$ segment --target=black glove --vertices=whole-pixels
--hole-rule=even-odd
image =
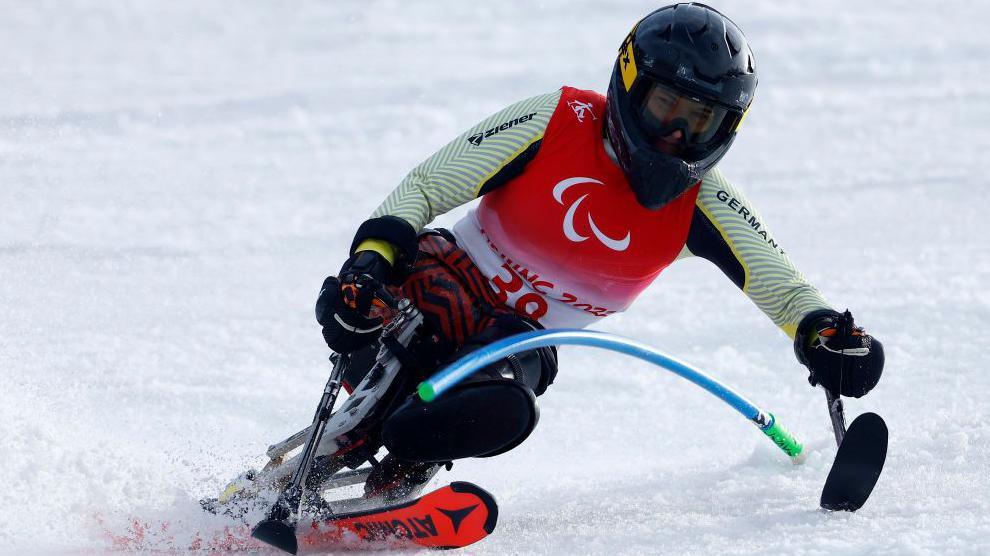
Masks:
[[[339,353],[350,353],[371,344],[380,337],[382,325],[382,318],[369,316],[375,296],[391,272],[391,266],[383,256],[373,251],[361,251],[351,256],[341,269],[338,277],[328,277],[324,282],[316,303],[316,319],[322,326],[322,333],[329,347]]]
[[[860,398],[874,388],[882,375],[884,363],[884,353],[882,343],[866,333],[863,328],[855,326],[852,315],[848,310],[841,314],[831,309],[811,312],[800,323],[795,339],[795,352],[799,361],[810,369],[809,381],[812,386],[821,385],[834,394]]]

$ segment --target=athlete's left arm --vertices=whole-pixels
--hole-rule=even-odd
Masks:
[[[706,176],[701,185],[683,255],[694,254],[712,261],[770,318],[793,339],[796,357],[809,369],[809,382],[813,385],[820,384],[835,394],[858,397],[865,395],[878,383],[884,367],[883,344],[855,324],[849,310],[841,314],[831,308],[823,297],[794,266],[768,230],[764,222],[750,202],[715,169]]]
[[[732,186],[717,168],[707,174],[702,183],[697,200],[685,248],[686,253],[702,257],[714,263],[778,326],[793,339],[799,324],[804,317],[815,311],[832,309],[822,295],[795,267],[770,233],[757,211],[738,189]]]

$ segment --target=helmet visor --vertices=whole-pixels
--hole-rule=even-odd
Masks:
[[[728,139],[741,115],[723,106],[701,98],[685,94],[659,82],[653,81],[639,101],[638,108],[642,130],[649,144],[655,149],[690,162],[703,159],[720,146]]]

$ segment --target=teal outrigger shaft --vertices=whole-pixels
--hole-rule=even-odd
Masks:
[[[703,388],[725,402],[751,421],[797,464],[803,460],[803,446],[776,419],[773,414],[764,411],[744,397],[704,372],[660,351],[639,342],[608,333],[578,329],[557,329],[553,330],[540,330],[513,335],[488,345],[467,355],[433,375],[418,386],[419,397],[425,402],[431,402],[474,372],[506,356],[536,348],[554,345],[579,345],[602,348],[633,356],[665,368]]]

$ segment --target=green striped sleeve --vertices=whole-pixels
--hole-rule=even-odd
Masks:
[[[561,96],[559,90],[518,102],[495,114],[471,128],[414,168],[374,212],[371,217],[390,215],[402,218],[419,231],[437,216],[476,198],[481,190],[508,165],[525,153],[533,153],[532,148],[538,145]]]
[[[697,201],[695,215],[687,247],[693,252],[715,262],[771,320],[793,338],[801,318],[813,310],[830,308],[826,300],[795,267],[767,228],[761,216],[739,190],[730,184],[718,169],[713,169],[703,180]]]

